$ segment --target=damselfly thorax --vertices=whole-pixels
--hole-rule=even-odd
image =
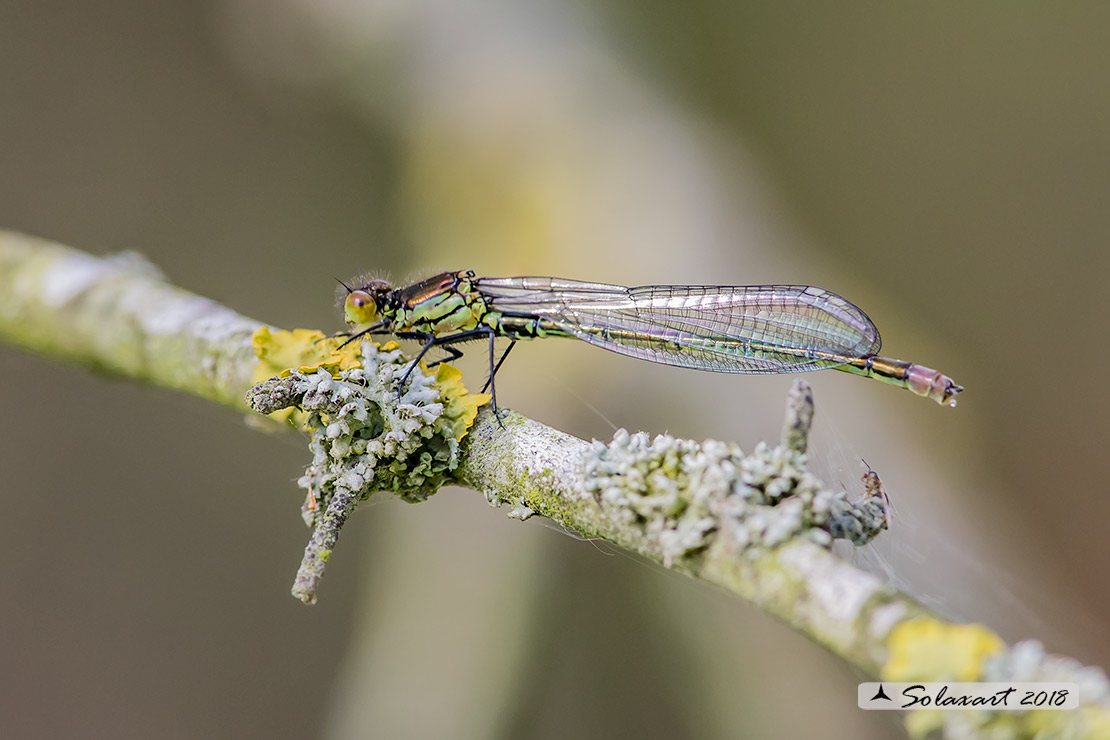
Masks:
[[[486,278],[469,271],[444,273],[399,289],[377,279],[350,290],[344,302],[345,318],[352,327],[352,340],[365,334],[387,334],[425,342],[412,367],[433,347],[441,347],[449,354],[432,365],[463,356],[453,344],[484,338],[489,344],[490,376],[486,386],[493,388],[493,378],[517,340],[557,336],[575,338],[617,353],[663,364],[724,373],[774,374],[833,369],[877,379],[953,407],[962,388],[943,374],[920,365],[877,355],[882,343],[876,326],[861,309],[838,295],[817,287],[793,285],[721,286],[648,285],[635,288],[546,277]],[[494,341],[498,336],[513,340],[495,364]]]

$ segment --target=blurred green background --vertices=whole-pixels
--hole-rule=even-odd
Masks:
[[[865,308],[883,331],[887,354],[937,367],[968,387],[956,411],[837,372],[811,376],[818,403],[817,465],[829,481],[857,488],[862,456],[880,473],[899,511],[892,532],[854,558],[953,618],[985,621],[1010,640],[1034,637],[1087,663],[1110,664],[1105,528],[1110,516],[1106,446],[1110,245],[1110,6],[1098,3],[667,3],[476,0],[250,0],[88,3],[5,0],[0,14],[0,224],[101,254],[139,250],[181,285],[274,325],[339,329],[333,280],[368,270],[400,280],[466,267],[487,275],[540,274],[625,283],[812,283],[838,291]],[[315,608],[287,596],[307,533],[298,515],[303,441],[255,433],[235,415],[193,399],[102,378],[0,346],[5,424],[0,425],[4,597],[0,601],[0,725],[6,738],[640,737],[644,738],[903,737],[895,717],[855,709],[855,674],[805,639],[729,597],[539,522],[513,523],[471,491],[449,490],[416,507],[389,500],[361,509],[346,529]],[[788,378],[742,378],[681,372],[554,340],[520,347],[497,379],[503,403],[578,436],[608,438],[614,426],[753,443],[777,436]],[[480,359],[461,362],[472,386],[484,380]]]

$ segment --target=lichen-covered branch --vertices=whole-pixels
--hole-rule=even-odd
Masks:
[[[457,371],[443,365],[434,373],[421,366],[401,385],[410,361],[396,346],[321,340],[321,332],[280,332],[164,282],[158,272],[137,257],[97,258],[57,245],[0,230],[0,338],[19,346],[283,419],[309,433],[309,464],[298,484],[307,491],[301,514],[314,529],[292,591],[311,603],[344,523],[359,502],[382,490],[410,501],[422,501],[443,485],[456,484],[481,491],[492,505],[507,507],[510,518],[547,517],[584,536],[598,538],[736,594],[821,643],[869,676],[895,681],[956,680],[1072,681],[1078,685],[1083,706],[1075,712],[997,713],[916,712],[907,721],[915,736],[938,732],[951,737],[1106,737],[1110,730],[1110,687],[1103,672],[1044,652],[1034,640],[1008,647],[985,626],[951,624],[907,595],[833,555],[829,546],[835,538],[864,544],[886,528],[887,504],[874,470],[866,475],[868,494],[857,503],[826,487],[806,470],[806,445],[814,405],[809,388],[799,383],[791,393],[781,442],[742,453],[734,444],[618,432],[610,443],[583,441],[502,408],[498,419],[482,395],[468,394]]]
[[[850,505],[842,493],[825,489],[804,467],[804,456],[795,447],[759,445],[751,455],[743,456],[735,446],[713,441],[697,443],[661,435],[652,439],[619,431],[610,445],[584,442],[512,413],[505,425],[513,431],[504,435],[491,414],[483,410],[463,444],[464,456],[456,477],[463,484],[483,492],[492,504],[509,506],[516,517],[521,511],[544,516],[588,537],[597,537],[747,598],[824,644],[873,676],[885,658],[881,637],[900,619],[929,612],[914,600],[833,555],[828,548],[834,537],[866,542],[885,525],[885,507],[875,498]],[[792,393],[791,401],[808,400],[808,387]],[[787,425],[787,436],[804,433]],[[787,417],[798,417],[794,402]]]

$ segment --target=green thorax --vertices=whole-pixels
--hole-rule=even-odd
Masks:
[[[381,308],[382,318],[391,321],[391,330],[395,332],[420,332],[439,336],[477,328],[488,311],[485,301],[473,284],[473,270],[442,273],[410,286],[393,291]]]

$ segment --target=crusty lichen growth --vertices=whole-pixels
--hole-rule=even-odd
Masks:
[[[487,395],[467,393],[458,370],[442,364],[435,373],[422,366],[412,371],[402,389],[400,382],[411,362],[394,343],[381,347],[370,341],[333,350],[318,332],[271,333],[267,330],[255,336],[260,358],[267,364],[275,346],[284,348],[288,356],[311,364],[282,371],[281,376],[258,384],[248,393],[248,402],[256,411],[269,414],[286,409],[296,409],[293,420],[309,432],[312,461],[297,484],[308,492],[301,514],[314,529],[292,592],[306,603],[314,603],[317,586],[342,526],[357,504],[379,491],[390,491],[411,502],[424,500],[442,486],[459,463],[459,443]],[[308,345],[325,347],[317,351]]]
[[[612,441],[586,443],[563,434],[548,440],[552,432],[511,414],[504,415],[505,433],[495,434],[488,420],[479,419],[477,432],[467,440],[472,449],[459,476],[461,483],[482,489],[493,506],[509,505],[509,517],[522,520],[536,514],[552,518],[586,536],[601,536],[673,567],[705,550],[724,531],[733,555],[750,547],[771,548],[793,539],[814,542],[826,548],[835,538],[865,545],[887,526],[889,511],[885,496],[869,494],[858,503],[848,502],[846,492],[828,490],[806,468],[806,441],[813,414],[812,392],[799,380],[788,397],[783,443],[773,447],[762,442],[746,457],[736,445],[712,440],[703,442],[617,430]],[[495,463],[510,456],[505,465]]]
[[[922,615],[900,622],[887,636],[888,660],[882,671],[882,679],[897,682],[952,681],[1075,683],[1078,687],[1080,707],[1077,711],[1033,711],[1027,712],[976,710],[959,712],[918,709],[907,714],[906,725],[912,737],[976,738],[989,737],[998,740],[1025,740],[1029,738],[1070,738],[1092,740],[1110,738],[1110,682],[1102,668],[1084,666],[1073,659],[1046,654],[1039,641],[1026,640],[1009,647],[994,632],[979,624],[951,624],[930,616]]]
[[[641,526],[646,536],[660,541],[664,566],[707,548],[718,531],[727,529],[739,548],[776,546],[796,537],[827,545],[837,536],[863,545],[885,527],[885,504],[880,500],[868,499],[858,506],[848,502],[844,491],[831,491],[805,469],[806,455],[781,445],[772,447],[760,442],[752,454],[745,456],[736,445],[711,440],[700,443],[660,434],[652,439],[645,433],[630,434],[620,429],[609,444],[594,442],[592,455],[585,460],[586,485],[610,516],[622,523]]]
[[[804,539],[827,547],[835,537],[865,545],[887,526],[888,514],[885,498],[871,495],[856,505],[848,501],[846,492],[826,489],[816,476],[806,470],[807,433],[813,416],[813,401],[809,386],[799,381],[789,395],[782,444],[772,447],[762,442],[746,457],[737,445],[711,440],[700,443],[664,435],[631,434],[620,429],[609,444],[595,441],[584,463],[585,486],[609,517],[623,525],[640,527],[648,539],[659,541],[663,564],[669,568],[675,560],[698,553],[709,546],[718,532],[727,531],[732,545],[739,550],[774,547],[792,539]]]

